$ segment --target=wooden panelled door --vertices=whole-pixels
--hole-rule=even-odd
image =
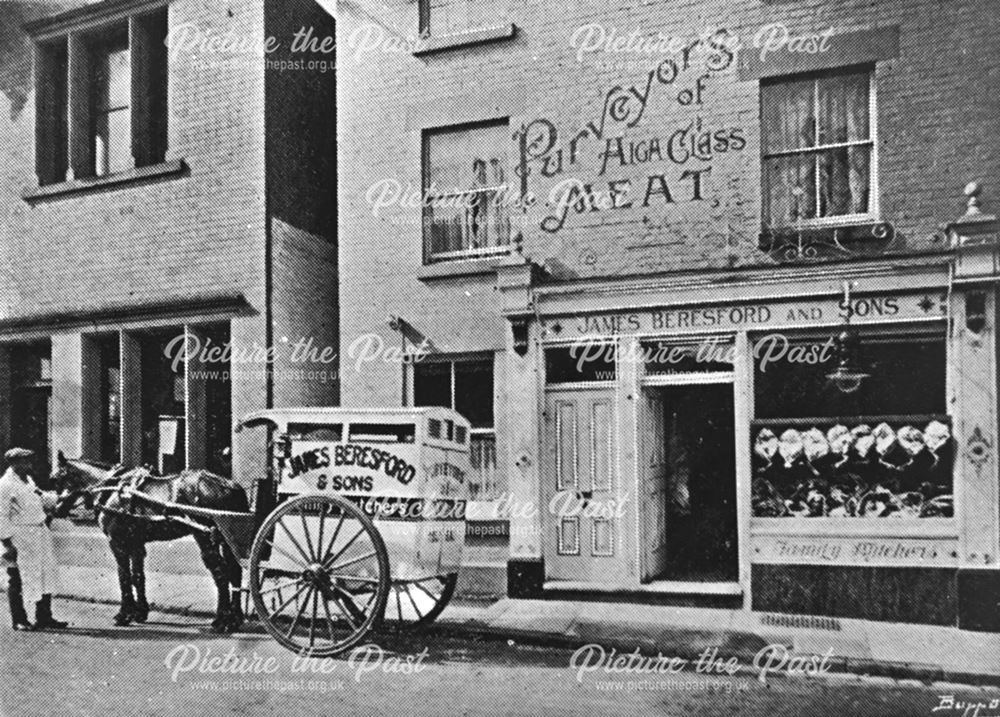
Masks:
[[[545,429],[545,463],[542,474],[543,490],[542,521],[547,579],[628,585],[629,536],[627,515],[635,511],[635,495],[622,486],[616,471],[618,447],[613,388],[596,388],[548,390],[546,396]]]

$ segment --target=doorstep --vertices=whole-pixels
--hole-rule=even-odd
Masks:
[[[655,581],[637,586],[629,586],[581,581],[550,580],[543,583],[543,590],[562,592],[591,592],[610,593],[626,595],[640,593],[646,593],[670,595],[739,596],[743,595],[742,585],[736,582]]]

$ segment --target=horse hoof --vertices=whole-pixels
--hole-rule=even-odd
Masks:
[[[121,627],[125,627],[131,625],[131,619],[126,616],[115,616],[113,621],[115,626]]]
[[[134,612],[132,618],[136,623],[146,623],[148,619],[149,612],[150,611],[146,610]]]

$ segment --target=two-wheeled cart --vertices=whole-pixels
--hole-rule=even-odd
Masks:
[[[446,408],[386,409],[292,408],[262,411],[245,417],[236,429],[269,428],[274,492],[269,496],[257,495],[257,501],[271,498],[277,505],[262,521],[253,513],[237,513],[174,505],[161,505],[165,512],[213,522],[249,574],[244,579],[256,613],[266,631],[282,645],[294,651],[321,657],[341,653],[360,643],[384,621],[401,629],[428,624],[442,612],[454,593],[464,540],[469,460],[470,423],[459,414]]]

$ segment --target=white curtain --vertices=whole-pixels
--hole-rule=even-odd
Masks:
[[[765,86],[762,90],[765,222],[771,226],[788,226],[812,218],[867,213],[869,201],[871,145],[869,107],[869,76],[866,72],[855,74],[794,81]],[[837,144],[848,146],[814,149]]]

